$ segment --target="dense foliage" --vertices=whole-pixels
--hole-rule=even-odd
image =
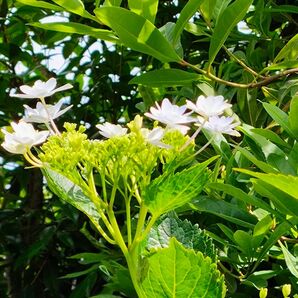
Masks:
[[[74,107],[59,119],[57,125],[62,128],[64,122],[75,122],[87,127],[86,134],[91,138],[99,137],[95,125],[104,121],[126,123],[132,121],[137,113],[147,112],[150,106],[166,97],[181,106],[187,100],[195,101],[199,95],[223,95],[231,104],[241,123],[241,137],[213,138],[205,131],[196,138],[197,151],[211,139],[213,144],[195,157],[200,163],[217,154],[221,158],[210,166],[208,180],[202,192],[185,205],[175,210],[179,217],[174,214],[164,215],[152,229],[149,243],[167,243],[165,248],[192,258],[200,253],[187,251],[184,233],[192,232],[207,248],[202,253],[217,262],[217,268],[224,274],[228,297],[267,297],[288,297],[298,293],[297,248],[298,203],[297,182],[297,138],[298,132],[297,61],[298,53],[297,24],[298,1],[228,0],[165,1],[147,0],[142,2],[109,0],[103,1],[56,0],[50,1],[21,0],[17,1],[2,0],[0,10],[1,17],[0,72],[0,126],[5,127],[22,116],[24,103],[34,107],[35,100],[24,100],[8,97],[22,84],[32,85],[38,79],[45,81],[55,76],[60,84],[71,83],[75,88],[64,91],[65,103],[71,103]],[[8,154],[1,146],[0,192],[0,297],[116,297],[135,297],[134,289],[128,275],[125,261],[119,249],[101,238],[86,216],[73,206],[66,204],[50,191],[38,169],[23,169],[27,164],[20,156]],[[45,158],[56,159],[59,170],[59,158],[66,159],[69,153],[64,151],[65,157],[58,156],[59,146],[53,141],[44,145]],[[170,234],[177,239],[164,239],[162,231],[170,228],[176,227]],[[147,257],[149,264],[160,263],[160,254]],[[116,210],[120,215],[122,228],[126,228],[121,203]],[[55,94],[47,100],[52,104],[61,98]],[[59,181],[64,180],[55,172],[51,177]],[[72,156],[68,163],[73,162],[77,156]],[[146,277],[142,283],[150,284]],[[63,167],[60,174],[69,170]],[[152,195],[157,192],[152,185]],[[82,158],[82,151],[75,154]],[[68,133],[75,128],[68,127]],[[129,144],[122,144],[133,150]],[[84,144],[84,137],[79,141]]]

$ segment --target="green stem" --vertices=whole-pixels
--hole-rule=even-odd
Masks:
[[[126,218],[127,232],[127,236],[128,246],[129,248],[132,242],[132,238],[131,225],[131,209],[130,205],[131,201],[131,197],[127,198],[129,199],[125,199],[126,211]]]

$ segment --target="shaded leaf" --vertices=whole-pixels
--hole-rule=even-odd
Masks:
[[[281,241],[279,241],[279,244],[281,248],[285,258],[285,262],[286,262],[288,268],[293,275],[297,278],[298,278],[298,258],[294,256],[294,255],[290,253],[288,249],[283,245]]]
[[[296,137],[297,140],[298,138],[298,121],[297,117],[298,113],[298,96],[294,96],[291,101],[290,107],[289,118],[288,116],[289,123],[291,130]]]
[[[234,27],[236,26],[236,24],[242,20],[253,1],[251,0],[236,0],[224,10],[218,19],[212,36],[209,51],[209,65],[212,64],[217,54],[221,48]]]
[[[275,63],[282,60],[286,59],[287,60],[293,60],[297,58],[298,56],[298,34],[297,34],[292,38],[288,41],[288,42],[280,51],[275,58],[273,62]]]
[[[170,240],[171,238],[175,237],[177,241],[181,243],[185,247],[197,251],[201,251],[204,256],[209,256],[215,263],[216,259],[216,251],[211,239],[200,228],[199,230],[198,224],[194,225],[189,221],[185,219],[184,221],[180,220],[175,213],[170,213],[167,215],[160,219],[153,227],[150,231],[149,236],[147,242],[147,249],[158,248],[164,248],[169,246]]]
[[[116,43],[120,40],[115,36],[113,32],[108,30],[94,28],[83,24],[71,22],[64,22],[44,23],[40,23],[36,22],[34,23],[30,23],[32,26],[48,30],[58,31],[59,32],[72,33],[92,36],[98,39],[104,40]]]
[[[190,73],[179,69],[160,69],[145,73],[139,76],[133,78],[129,83],[132,84],[137,84],[144,85],[152,87],[158,87],[162,86],[166,87],[175,86],[181,86],[188,85],[195,81],[202,79],[202,76],[194,73]]]

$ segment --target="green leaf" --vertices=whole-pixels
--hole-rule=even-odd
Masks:
[[[74,278],[85,275],[89,273],[94,271],[99,270],[99,266],[98,264],[94,264],[94,265],[85,270],[77,272],[75,272],[68,274],[65,275],[60,277],[61,279],[64,278]]]
[[[269,70],[283,70],[287,69],[294,68],[298,67],[298,61],[296,60],[288,60],[280,63],[272,64],[269,66],[265,68],[260,72],[262,73],[267,72]]]
[[[205,197],[193,200],[190,205],[196,210],[213,214],[236,224],[240,225],[244,227],[253,228],[257,221],[255,216],[251,215],[246,211],[231,203],[216,199],[208,198],[210,197],[204,198]]]
[[[237,230],[234,234],[233,236],[235,241],[239,246],[243,253],[244,253],[250,258],[252,257],[254,253],[253,244],[253,239],[252,235],[246,232],[241,230]]]
[[[119,41],[119,39],[115,36],[113,32],[108,30],[94,28],[83,24],[71,22],[64,22],[44,23],[40,23],[36,22],[34,23],[30,23],[32,26],[48,30],[52,30],[55,31],[68,33],[75,34],[87,35],[92,36],[98,39],[104,40],[116,43],[120,42]]]
[[[291,129],[288,117],[288,115],[279,108],[278,107],[268,103],[264,102],[263,101],[263,106],[267,112],[275,122],[281,126],[291,137],[295,138],[295,135]]]
[[[174,238],[172,238],[168,247],[159,249],[149,257],[144,260],[145,268],[142,279],[141,285],[144,293],[144,297],[204,297],[221,298],[225,296],[226,290],[223,277],[216,268],[216,263],[212,263],[209,257],[204,258],[201,252],[195,253],[194,250],[185,248]]]
[[[290,125],[291,130],[296,137],[296,140],[298,140],[298,117],[297,119],[298,111],[298,96],[294,96],[291,101],[290,107],[289,118],[288,116],[289,123],[289,127]]]
[[[138,84],[153,87],[159,87],[164,86],[162,87],[180,86],[189,85],[195,81],[202,80],[202,76],[197,74],[188,72],[178,69],[160,69],[145,73],[130,80],[129,84]]]
[[[271,174],[269,174],[259,173],[244,169],[237,169],[237,171],[239,171],[260,179],[266,183],[267,183],[286,193],[296,199],[297,205],[296,209],[297,207],[298,209],[298,187],[297,189],[298,181],[298,177],[290,175],[276,174],[269,173]]]
[[[277,170],[271,166],[267,163],[259,160],[252,154],[246,149],[245,148],[237,147],[237,150],[240,151],[243,156],[244,156],[258,167],[258,168],[267,173],[278,173],[278,170]]]
[[[123,0],[105,0],[104,4],[102,5],[105,6],[120,6],[122,1]]]
[[[189,0],[184,7],[180,13],[180,15],[176,23],[173,34],[173,43],[171,44],[175,45],[178,41],[183,30],[186,25],[191,17],[197,12],[200,5],[202,4],[203,0]]]
[[[143,1],[135,0],[128,0],[128,3],[130,10],[137,14],[142,16],[154,24],[157,11],[158,7],[158,0],[141,0]]]
[[[244,17],[253,0],[237,0],[227,7],[219,17],[216,24],[211,40],[209,51],[209,65],[212,64],[217,54],[225,42],[232,30]]]
[[[273,62],[274,63],[275,63],[282,60],[293,60],[297,58],[298,56],[298,34],[297,34],[292,38],[288,41],[288,42],[280,51],[275,58]]]
[[[133,49],[134,50],[150,55],[164,62],[179,62],[181,59],[176,53],[174,49],[158,29],[149,21],[143,17],[125,9],[117,7],[103,7],[94,10],[95,13],[99,20],[113,29],[119,37],[121,41],[124,45]]]
[[[208,23],[210,23],[213,16],[213,12],[216,5],[217,0],[205,0],[200,6],[200,11],[204,18]]]
[[[298,278],[298,258],[291,254],[285,246],[283,245],[281,241],[278,241],[284,255],[285,259],[285,261],[290,272],[297,278]]]
[[[247,204],[255,206],[263,209],[277,216],[280,216],[278,212],[277,212],[268,204],[265,201],[254,196],[246,193],[240,189],[232,185],[220,183],[208,183],[208,187],[219,191],[223,191],[223,192],[232,196],[236,199],[240,200],[246,203]]]
[[[30,0],[17,0],[17,2],[22,3],[22,4],[31,6],[35,7],[44,8],[57,11],[61,11],[64,10],[60,7],[56,5],[52,4],[49,3],[44,1]]]
[[[206,235],[205,232],[199,229],[198,225],[194,225],[189,221],[185,219],[184,221],[180,220],[174,212],[170,212],[169,214],[158,220],[150,231],[147,242],[147,249],[158,248],[164,248],[169,246],[170,240],[173,237],[185,247],[191,249],[202,252],[204,256],[209,256],[215,263],[216,259],[216,251],[211,238]]]
[[[144,200],[146,206],[155,218],[158,218],[161,214],[166,213],[184,205],[200,193],[204,186],[208,178],[206,169],[208,164],[212,162],[216,157],[210,159],[203,163],[201,163],[176,173],[165,173],[154,180],[152,182],[145,191]]]
[[[81,188],[77,185],[64,176],[53,170],[47,167],[43,167],[42,171],[47,180],[48,185],[51,190],[61,199],[66,202],[72,205],[79,210],[85,214],[92,222],[97,227],[100,217],[93,202],[86,196]]]
[[[96,21],[98,20],[87,11],[85,9],[83,2],[80,0],[51,0],[62,7],[68,11],[81,16],[92,20]]]
[[[251,130],[254,133],[256,133],[264,137],[270,141],[278,145],[285,147],[289,149],[291,149],[291,145],[290,145],[287,143],[274,132],[273,131],[268,129],[255,128]]]

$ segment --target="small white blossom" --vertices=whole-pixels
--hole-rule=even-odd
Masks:
[[[32,87],[27,85],[24,85],[20,86],[20,90],[24,93],[22,94],[11,94],[9,95],[13,97],[24,98],[43,98],[48,97],[52,95],[57,92],[67,90],[73,87],[71,84],[66,84],[60,87],[56,88],[57,82],[55,78],[52,78],[45,82],[44,82],[40,80],[37,80]]]
[[[99,133],[104,136],[104,137],[109,138],[117,136],[122,136],[126,134],[128,129],[127,128],[123,128],[121,125],[117,124],[117,125],[107,122],[104,122],[106,123],[96,125],[96,126],[99,130]]]
[[[171,128],[179,130],[182,134],[186,134],[189,129],[186,125],[182,125],[187,123],[194,122],[194,118],[188,116],[192,113],[187,113],[185,114],[186,109],[187,109],[186,105],[180,106],[174,105],[168,100],[170,99],[165,98],[162,102],[160,107],[158,103],[156,103],[156,109],[155,107],[151,107],[150,109],[150,113],[145,113],[146,116],[153,119],[165,124],[166,124],[168,128]]]
[[[233,129],[241,124],[238,122],[234,122],[235,119],[233,117],[229,117],[221,116],[222,117],[216,116],[212,116],[203,125],[203,129],[204,128],[216,134],[228,134],[234,136],[241,136],[239,132]]]
[[[39,144],[44,142],[49,135],[49,131],[36,131],[32,125],[22,121],[18,123],[11,122],[11,125],[14,131],[13,133],[10,133],[4,129],[1,129],[5,136],[4,142],[2,143],[2,147],[6,150],[12,153],[17,154],[25,154],[31,147]]]
[[[201,95],[202,96],[199,96],[195,104],[187,99],[187,108],[206,118],[213,117],[211,116],[221,115],[224,111],[233,106],[230,104],[226,102],[228,101],[225,101],[223,96],[210,96],[206,97]]]
[[[35,109],[32,108],[27,105],[24,105],[25,109],[25,115],[22,119],[26,122],[43,123],[49,123],[51,118],[52,120],[57,118],[69,110],[72,106],[68,106],[68,107],[60,111],[61,107],[63,103],[63,99],[62,98],[59,102],[54,105],[46,105],[46,108],[42,103],[38,102]]]
[[[172,147],[160,141],[163,138],[165,131],[164,129],[160,127],[157,127],[151,130],[145,128],[141,128],[141,132],[145,140],[149,143],[153,145],[161,148],[165,148],[168,149]]]

